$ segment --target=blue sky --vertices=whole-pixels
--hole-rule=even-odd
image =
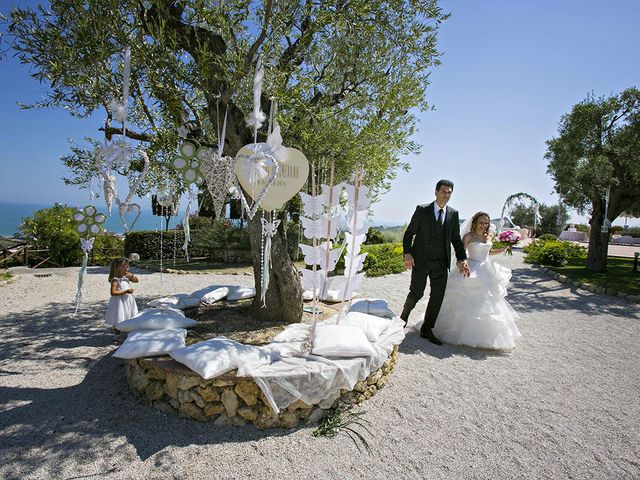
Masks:
[[[434,70],[426,95],[435,110],[422,114],[415,140],[423,146],[420,156],[407,158],[413,167],[409,173],[400,172],[391,189],[373,208],[375,221],[393,224],[408,223],[416,204],[431,202],[435,183],[440,178],[450,178],[456,183],[451,205],[460,210],[462,219],[481,209],[497,217],[504,201],[512,193],[527,192],[546,204],[556,204],[552,181],[546,173],[545,141],[555,135],[560,116],[592,92],[598,95],[614,94],[638,84],[640,39],[636,32],[640,11],[638,0],[617,0],[610,2],[586,0],[485,1],[461,0],[440,2],[444,9],[452,13],[452,17],[443,24],[439,36],[439,49],[443,52],[442,65]],[[67,173],[58,158],[69,151],[68,138],[81,142],[84,135],[95,136],[102,118],[78,120],[59,110],[19,110],[15,101],[31,102],[42,95],[42,87],[29,77],[29,70],[9,57],[0,63],[0,164],[4,172],[0,177],[0,201],[42,203],[59,201],[74,204],[87,203],[88,191],[65,186],[60,178]],[[10,6],[36,3],[4,0],[0,11],[6,13]],[[23,169],[28,162],[30,172]],[[585,220],[574,214],[575,220]]]

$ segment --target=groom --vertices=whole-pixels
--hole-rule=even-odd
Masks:
[[[427,205],[418,205],[404,234],[403,241],[404,262],[405,268],[412,270],[410,288],[401,316],[406,326],[411,311],[422,297],[426,286],[427,278],[430,278],[430,295],[420,335],[435,344],[442,345],[432,332],[444,297],[451,257],[451,244],[454,248],[458,267],[464,276],[469,276],[469,271],[465,251],[460,235],[459,216],[457,210],[447,206],[454,186],[450,180],[439,180],[436,186],[435,201]]]

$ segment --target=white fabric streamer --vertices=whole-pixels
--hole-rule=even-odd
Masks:
[[[266,294],[269,287],[271,260],[271,251],[272,237],[277,234],[277,229],[281,221],[277,220],[270,222],[264,218],[261,218],[263,243],[261,276],[261,294],[262,308],[266,307]]]
[[[259,57],[256,67],[256,71],[254,76],[253,89],[253,110],[246,121],[247,125],[253,127],[256,133],[266,119],[266,115],[261,110],[261,97],[264,74],[264,70],[262,64],[262,59]]]

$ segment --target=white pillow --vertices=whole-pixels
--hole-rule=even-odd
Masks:
[[[229,287],[218,287],[210,292],[205,294],[200,297],[201,302],[206,303],[214,303],[224,298],[228,295],[229,291]]]
[[[186,309],[191,308],[197,307],[198,306],[200,302],[200,298],[199,297],[195,297],[188,294],[174,294],[172,296],[181,300],[184,304]]]
[[[360,312],[381,317],[392,318],[396,316],[394,312],[390,308],[386,300],[382,299],[360,299],[356,300],[353,300],[350,309],[351,312]]]
[[[211,379],[237,368],[241,365],[245,365],[258,363],[261,358],[260,350],[253,346],[245,345],[223,337],[216,338],[173,350],[170,354],[173,359],[185,365],[205,379]]]
[[[328,302],[342,302],[343,300],[341,293],[339,290],[327,290],[322,300]]]
[[[323,356],[348,357],[366,357],[374,355],[375,351],[368,340],[364,332],[359,328],[346,325],[317,325],[315,333],[314,344],[312,351],[313,354]]]
[[[314,295],[312,290],[304,290],[302,296],[302,297],[304,301],[308,301],[312,300]]]
[[[153,300],[147,304],[152,307],[173,308],[182,310],[195,307],[200,303],[200,298],[185,294],[175,294],[170,296],[161,298],[156,300]]]
[[[339,325],[346,325],[359,328],[363,331],[370,342],[376,342],[382,333],[388,328],[391,323],[391,320],[384,318],[359,312],[349,311],[340,322]]]
[[[113,356],[126,359],[144,357],[164,355],[177,348],[184,347],[187,331],[183,329],[166,329],[164,330],[157,330],[141,331],[129,333],[126,339],[118,349],[114,352]]]
[[[229,291],[229,287],[224,285],[212,285],[207,287],[197,290],[191,293],[191,296],[194,297],[200,298],[201,301],[205,301],[204,297],[209,297],[209,302],[213,302],[221,299],[225,297]],[[208,295],[213,294],[213,297]]]
[[[185,317],[182,312],[176,312],[172,309],[153,308],[155,309],[147,309],[140,312],[135,316],[128,320],[118,323],[117,329],[126,332],[130,332],[138,330],[159,330],[175,328],[188,328],[193,326],[197,323],[195,320]]]
[[[231,286],[227,295],[226,299],[229,301],[233,301],[255,297],[256,293],[255,288],[251,287],[235,286]]]
[[[153,300],[146,304],[151,307],[165,308],[169,308],[182,310],[186,308],[185,303],[180,299],[176,297],[170,296],[172,297],[165,297]]]

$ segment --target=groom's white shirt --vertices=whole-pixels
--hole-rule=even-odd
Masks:
[[[440,208],[436,201],[433,202],[434,208],[434,216],[436,221],[437,221]],[[446,205],[442,208],[443,212],[442,219],[441,223],[444,224],[446,218],[447,210],[447,205]]]

